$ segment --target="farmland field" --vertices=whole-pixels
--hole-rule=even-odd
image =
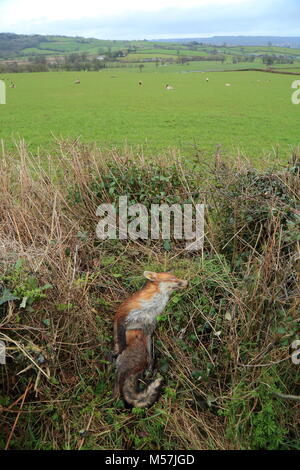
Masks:
[[[98,72],[56,72],[29,74],[7,74],[2,77],[15,83],[17,88],[7,88],[7,104],[0,107],[0,136],[10,148],[14,140],[25,139],[31,151],[36,152],[38,147],[42,150],[49,147],[54,137],[73,138],[80,136],[83,142],[95,142],[101,146],[109,147],[113,146],[122,147],[126,141],[129,146],[143,146],[146,153],[161,152],[170,147],[176,148],[186,155],[192,155],[196,150],[204,155],[210,153],[220,146],[227,152],[236,153],[238,149],[257,161],[265,154],[276,151],[283,160],[290,152],[291,148],[299,144],[299,127],[298,122],[300,107],[291,103],[291,84],[297,77],[257,72],[221,72],[187,73],[199,70],[198,65],[191,62],[190,66],[165,66],[145,65],[143,73],[134,68],[127,70],[117,69]],[[171,84],[175,90],[168,91],[164,88],[166,84]],[[216,64],[206,64],[206,69],[215,67]],[[81,81],[80,85],[73,84],[76,79]],[[143,86],[138,86],[138,80],[143,80]],[[227,88],[224,83],[231,83]]]
[[[217,61],[212,46],[199,47],[207,60],[179,63],[183,45],[152,47],[148,42],[132,43],[48,37],[46,42],[26,36],[12,53],[20,62],[0,60],[0,79],[7,83],[7,103],[0,106],[0,450],[164,450],[300,450],[300,428],[299,373],[294,346],[299,338],[299,231],[300,157],[294,149],[299,145],[299,105],[292,105],[292,85],[300,76],[283,74],[284,69],[299,72],[300,62],[270,61],[278,73],[236,70],[270,66],[270,62],[256,56],[253,61],[240,53],[251,48],[220,47],[223,56]],[[144,285],[144,271],[169,271],[188,282],[188,289],[175,293],[158,319],[153,340],[155,360],[153,374],[146,374],[144,384],[162,376],[162,389],[153,406],[144,408],[140,397],[132,408],[124,403],[125,377],[122,396],[113,395],[117,373],[112,353],[114,348],[113,319],[119,304]],[[204,204],[204,243],[200,250],[188,250],[183,239],[175,237],[175,208],[184,210],[181,220],[186,237],[186,206],[193,208]],[[115,208],[118,239],[98,237],[99,212],[105,202]],[[170,235],[163,234],[163,216],[159,238],[152,236],[152,204],[170,207]],[[128,196],[128,209],[140,211],[138,204],[143,204],[138,223],[128,210],[128,238],[121,237],[120,196]],[[136,238],[129,236],[133,223],[137,233],[148,213],[150,226]],[[47,55],[71,54],[55,65],[56,56],[47,62],[40,52],[47,50]],[[102,54],[106,57],[81,56],[83,52]],[[36,54],[28,60],[21,60],[24,53]],[[145,396],[143,384],[137,397]],[[254,53],[269,49],[254,47]],[[154,61],[158,53],[165,58]]]

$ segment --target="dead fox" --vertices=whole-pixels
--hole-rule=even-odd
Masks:
[[[172,292],[179,289],[184,289],[188,286],[188,281],[180,279],[168,272],[158,273],[145,271],[144,275],[148,281],[144,288],[134,294],[119,306],[114,319],[114,344],[115,342],[114,354],[117,358],[116,362],[117,376],[114,393],[115,397],[122,396],[127,403],[135,407],[146,407],[152,405],[157,398],[162,379],[159,378],[153,381],[142,391],[138,391],[138,380],[147,368],[152,370],[153,364],[152,336],[156,323],[156,317],[163,312]]]

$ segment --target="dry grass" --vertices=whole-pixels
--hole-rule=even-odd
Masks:
[[[258,173],[245,162],[237,160],[228,165],[217,155],[211,167],[187,167],[174,155],[149,161],[126,150],[121,154],[115,151],[104,153],[76,142],[60,142],[57,157],[34,158],[27,153],[24,143],[19,144],[17,155],[2,150],[0,173],[0,286],[19,298],[0,304],[0,339],[6,342],[8,355],[7,365],[0,368],[0,381],[2,385],[0,446],[4,448],[61,449],[175,449],[299,448],[299,433],[295,419],[299,416],[299,401],[281,398],[280,394],[299,396],[299,366],[292,365],[290,344],[299,336],[299,165],[294,155],[290,168]],[[110,397],[115,373],[111,359],[113,313],[119,301],[141,286],[143,269],[171,270],[190,280],[189,290],[182,296],[175,296],[159,325],[156,337],[158,370],[165,376],[165,388],[159,401],[149,410],[128,410]],[[101,242],[95,237],[96,209],[100,202],[115,202],[118,196],[126,194],[144,203],[153,202],[154,195],[169,196],[176,202],[206,202],[206,249],[200,254],[186,252],[181,243],[172,242],[170,251],[159,241]]]

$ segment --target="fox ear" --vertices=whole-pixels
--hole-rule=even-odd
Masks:
[[[156,278],[156,273],[154,272],[146,271],[145,270],[143,274],[144,276],[144,277],[151,281],[154,281]]]

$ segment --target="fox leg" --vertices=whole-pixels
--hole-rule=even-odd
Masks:
[[[118,324],[116,321],[114,324],[114,345],[113,356],[116,357],[126,348],[126,330],[124,324]]]
[[[113,355],[114,357],[118,356],[120,347],[119,349],[118,338],[118,327],[116,321],[113,326],[114,340],[114,344]]]
[[[153,370],[154,362],[154,358],[153,343],[151,335],[149,333],[146,338],[147,345],[148,361],[148,368],[149,372],[152,372]]]

